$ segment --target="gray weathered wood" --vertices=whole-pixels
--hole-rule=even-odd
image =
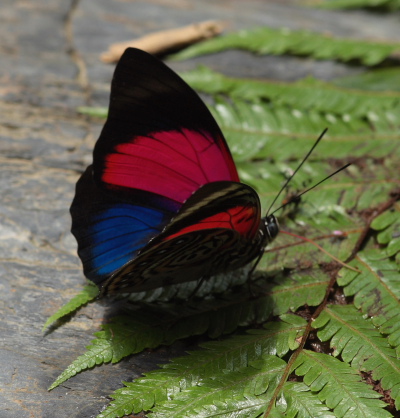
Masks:
[[[105,0],[38,0],[26,1],[2,0],[0,34],[0,135],[0,310],[2,319],[0,327],[0,418],[57,417],[95,417],[107,402],[106,395],[121,385],[121,380],[130,380],[174,355],[184,353],[185,342],[133,356],[117,365],[108,365],[77,376],[50,393],[46,388],[82,352],[102,323],[105,307],[102,303],[95,303],[83,309],[70,321],[45,336],[40,329],[46,319],[81,289],[84,281],[73,238],[69,231],[70,223],[68,210],[79,174],[91,159],[91,151],[101,126],[76,113],[76,107],[82,105],[106,105],[113,66],[102,64],[97,57],[111,43],[125,40],[157,30],[170,28],[208,19],[223,19],[229,23],[228,31],[262,25],[330,31],[337,35],[362,38],[400,39],[397,14],[375,16],[366,12],[333,12],[303,8],[295,1],[234,0],[230,1],[201,0],[131,1]],[[175,70],[191,69],[199,63],[204,63],[219,71],[236,76],[277,78],[291,80],[312,74],[325,79],[362,70],[341,64],[290,57],[256,57],[244,52],[232,51],[172,64]]]

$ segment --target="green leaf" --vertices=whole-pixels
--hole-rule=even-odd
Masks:
[[[377,399],[380,395],[373,391],[371,387],[361,381],[360,377],[355,369],[348,365],[329,355],[303,350],[293,364],[293,369],[298,376],[303,376],[304,383],[309,386],[312,392],[317,392],[319,399],[334,411],[336,417],[341,418],[364,418],[368,417],[375,418],[384,418],[393,416],[383,408],[387,405],[385,403]]]
[[[335,418],[336,416],[325,404],[321,402],[316,393],[310,391],[309,387],[303,383],[297,382],[289,382],[291,381],[285,383],[281,397],[276,404],[280,405],[284,405],[285,418]]]
[[[305,328],[306,322],[300,317],[293,315],[284,315],[281,322],[271,322],[264,325],[264,329],[254,330],[249,330],[246,335],[234,336],[221,341],[202,344],[202,350],[191,353],[187,356],[175,359],[158,370],[146,373],[144,377],[138,379],[131,383],[125,383],[126,387],[116,391],[111,395],[114,399],[108,407],[98,418],[109,418],[149,409],[155,405],[167,401],[169,396],[183,390],[198,384],[204,379],[211,379],[228,371],[236,371],[247,367],[251,363],[260,359],[267,355],[283,356],[290,350],[298,348],[298,340]]]
[[[343,269],[337,283],[344,287],[345,296],[354,296],[354,305],[363,313],[371,317],[372,322],[379,330],[383,334],[388,335],[388,341],[391,346],[396,347],[398,356],[400,357],[400,291],[399,268],[395,261],[388,259],[379,250],[373,249],[360,252],[351,264],[361,270],[361,273],[356,273],[352,271]]]
[[[336,9],[359,8],[382,8],[390,10],[396,10],[400,8],[400,0],[314,0],[308,3],[316,5],[322,8],[331,9]]]
[[[263,359],[247,367],[242,368],[235,371],[228,371],[216,377],[210,378],[202,378],[198,384],[180,392],[174,395],[172,399],[155,408],[154,413],[154,418],[209,416],[209,411],[212,410],[214,416],[227,414],[226,407],[226,401],[234,402],[238,402],[235,408],[237,414],[241,416],[248,416],[248,405],[246,405],[246,409],[243,414],[239,404],[250,397],[265,394],[267,395],[274,391],[286,367],[285,361],[274,356],[263,355]],[[256,400],[256,408],[259,408],[259,402],[256,398],[252,398]]]
[[[153,329],[146,327],[142,317],[136,321],[131,317],[114,317],[112,323],[101,326],[105,330],[95,333],[96,339],[92,340],[92,344],[86,347],[87,351],[79,357],[59,375],[49,388],[51,390],[83,370],[85,370],[101,364],[110,362],[115,363],[119,361],[127,355],[143,351],[145,348],[156,347],[162,343],[162,335],[158,329]]]
[[[97,339],[93,340],[90,346],[86,347],[88,351],[79,357],[61,373],[48,389],[51,390],[70,378],[74,376],[81,371],[95,366],[96,365],[111,361],[112,357],[112,350],[110,346],[109,337],[105,331],[96,332]]]
[[[391,348],[386,338],[384,338],[374,326],[371,319],[365,318],[353,305],[332,305],[325,308],[319,317],[314,321],[313,326],[318,329],[318,336],[322,341],[326,341],[330,340],[330,345],[334,350],[333,355],[336,357],[340,355],[345,362],[349,363],[358,370],[366,372],[372,372],[373,379],[381,381],[382,388],[385,390],[391,390],[391,396],[395,401],[397,409],[400,407],[400,361],[397,359],[395,350]]]
[[[70,314],[78,309],[87,303],[95,299],[98,295],[99,291],[97,286],[91,283],[84,287],[84,288],[79,294],[75,296],[58,310],[57,312],[48,318],[43,327],[42,330],[43,331],[54,322]]]
[[[395,207],[389,211],[384,212],[371,223],[371,228],[379,232],[377,236],[378,243],[387,245],[386,254],[390,257],[394,256],[400,252],[400,209],[397,207]]]
[[[179,53],[174,55],[174,59],[186,59],[205,54],[213,53],[234,48],[247,50],[261,54],[274,54],[278,55],[288,53],[311,56],[317,59],[338,59],[345,61],[357,59],[363,64],[370,66],[378,64],[393,53],[399,51],[400,47],[399,43],[370,42],[363,40],[356,40],[341,38],[337,38],[319,33],[303,30],[294,31],[286,28],[276,29],[265,27],[258,27],[254,29],[243,30],[214,38],[192,46]]]
[[[108,108],[104,107],[92,107],[82,106],[77,108],[78,113],[80,113],[84,115],[88,115],[93,117],[106,118],[108,113]]]
[[[322,126],[328,126],[329,132],[316,150],[313,158],[333,155],[337,158],[344,158],[350,155],[357,157],[372,155],[376,158],[382,155],[399,155],[399,149],[398,145],[400,132],[396,131],[387,121],[381,110],[369,111],[369,117],[374,120],[370,124],[358,116],[338,117],[312,110],[304,111],[278,106],[272,106],[267,103],[249,103],[238,99],[231,102],[220,100],[211,110],[226,137],[236,162],[247,161],[251,158],[263,159],[276,157],[281,161],[292,157],[296,162],[312,146],[316,138],[316,132],[320,131]],[[396,122],[400,127],[400,118]]]
[[[232,99],[241,100],[250,100],[256,102],[261,100],[270,102],[274,106],[289,106],[299,111],[317,111],[325,113],[332,113],[345,116],[352,119],[370,116],[371,111],[375,112],[379,109],[385,112],[397,113],[400,108],[399,100],[400,94],[395,94],[392,89],[376,91],[357,90],[353,84],[348,88],[338,87],[337,82],[329,83],[309,77],[292,83],[287,82],[265,81],[228,77],[204,67],[181,74],[181,76],[195,89],[212,95],[221,94],[229,95]],[[400,73],[397,69],[397,74],[392,76],[392,80],[395,84],[400,77]],[[254,126],[250,118],[248,124],[249,128]]]
[[[350,89],[386,92],[400,92],[400,73],[399,68],[395,67],[396,68],[388,68],[371,70],[361,74],[346,76],[332,80],[332,83],[337,86]]]

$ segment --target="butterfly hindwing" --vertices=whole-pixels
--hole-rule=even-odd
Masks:
[[[216,229],[220,228],[233,230],[238,233],[244,238],[250,241],[254,238],[260,226],[261,208],[258,196],[252,188],[242,183],[230,182],[213,182],[205,185],[198,189],[185,203],[177,215],[161,235],[155,238],[154,242],[165,241],[197,230],[210,229]]]
[[[208,277],[219,272],[232,270],[243,266],[257,256],[261,246],[262,237],[259,233],[260,223],[260,201],[254,190],[244,184],[231,182],[218,182],[208,184],[199,189],[184,205],[179,213],[167,226],[163,232],[152,240],[140,253],[137,257],[126,265],[105,283],[101,293],[142,291],[176,283],[181,283],[203,277]]]

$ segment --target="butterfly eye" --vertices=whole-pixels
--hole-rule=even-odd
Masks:
[[[279,231],[279,224],[277,218],[273,215],[271,215],[265,218],[265,225],[266,231],[268,236],[271,241],[278,235]]]

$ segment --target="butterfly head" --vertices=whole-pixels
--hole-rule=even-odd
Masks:
[[[273,241],[278,234],[279,232],[279,224],[277,218],[273,215],[269,215],[264,218],[264,225],[266,233],[267,241],[269,242]]]

